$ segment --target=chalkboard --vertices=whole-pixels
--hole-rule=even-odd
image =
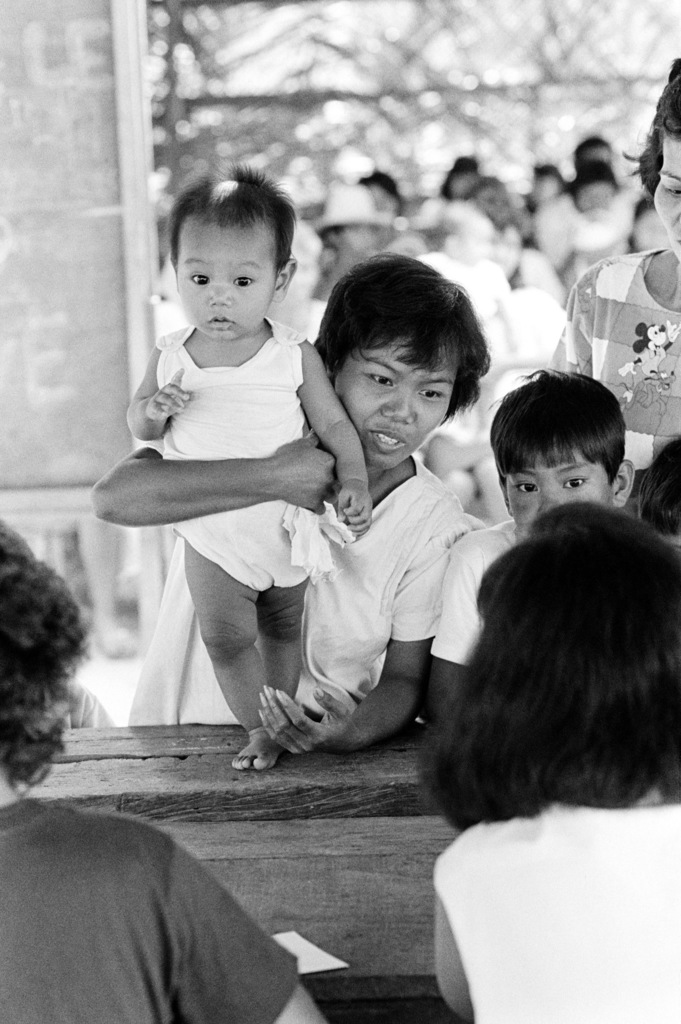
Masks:
[[[124,415],[131,392],[131,349],[148,349],[147,318],[153,250],[146,209],[146,152],[135,127],[144,118],[142,88],[135,86],[136,65],[141,66],[139,24],[144,0],[2,0],[0,7],[0,381],[0,501],[4,489],[81,487],[91,485],[117,460],[132,449]]]

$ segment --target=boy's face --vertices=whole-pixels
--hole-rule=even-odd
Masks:
[[[454,366],[442,366],[433,370],[404,363],[404,349],[397,341],[380,347],[351,352],[336,375],[335,389],[359,435],[369,470],[382,471],[394,468],[412,454],[420,446],[431,431],[440,424],[447,413],[454,385],[456,370]]]
[[[519,540],[527,536],[536,518],[541,514],[555,507],[572,502],[591,502],[612,507],[624,507],[629,496],[633,481],[633,465],[625,459],[613,482],[609,481],[604,466],[586,461],[580,453],[575,453],[572,459],[551,467],[541,460],[518,472],[509,474],[502,484],[509,512],[516,523],[516,535]]]
[[[228,342],[247,341],[262,331],[263,321],[271,302],[283,298],[295,270],[295,262],[291,261],[282,271],[276,272],[274,241],[271,230],[262,223],[248,228],[224,227],[206,223],[195,217],[190,217],[182,225],[179,242],[177,268],[178,291],[189,322],[208,339]]]

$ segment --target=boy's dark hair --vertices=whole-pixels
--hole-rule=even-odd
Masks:
[[[661,449],[644,475],[639,492],[639,516],[666,537],[681,535],[681,436],[670,441]]]
[[[274,241],[276,270],[281,271],[291,257],[291,249],[296,221],[296,212],[292,201],[285,190],[261,172],[244,165],[233,165],[225,179],[212,174],[197,178],[182,190],[174,201],[169,220],[170,255],[173,266],[177,266],[181,228],[190,216],[205,223],[226,227],[249,228],[261,223],[271,230]]]
[[[11,785],[37,783],[47,773],[53,753],[61,749],[64,718],[68,710],[68,681],[85,648],[85,631],[78,608],[62,579],[46,565],[35,558],[26,543],[4,524],[0,522],[0,763]]]
[[[631,806],[649,795],[678,802],[681,783],[681,565],[670,546],[643,523],[625,513],[583,502],[554,509],[537,520],[531,536],[497,559],[484,576],[478,598],[484,626],[463,681],[452,694],[425,765],[428,780],[447,818],[457,827],[537,815],[552,804],[614,808]]]
[[[638,157],[638,169],[643,186],[651,197],[655,194],[660,178],[660,171],[663,160],[663,141],[665,136],[681,140],[681,58],[677,58],[672,63],[668,81],[658,101],[655,114],[647,138],[645,147]]]
[[[394,253],[383,253],[355,265],[333,288],[320,327],[317,347],[333,380],[351,353],[398,342],[402,359],[409,365],[432,368],[456,362],[456,377],[446,419],[475,402],[480,395],[479,381],[489,370],[489,355],[485,337],[466,291],[420,260]]]
[[[524,384],[503,397],[492,421],[490,439],[498,472],[502,483],[508,475],[532,467],[539,459],[551,466],[570,461],[577,452],[587,461],[604,467],[610,483],[614,481],[624,458],[625,446],[625,426],[618,400],[603,384],[587,376],[550,370],[541,370],[525,378]]]

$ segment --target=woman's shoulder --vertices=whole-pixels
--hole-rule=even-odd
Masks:
[[[480,524],[472,529],[457,543],[456,548],[452,555],[452,563],[459,567],[463,562],[475,565],[480,563],[483,572],[490,564],[514,545],[516,541],[516,525],[514,520],[510,519],[490,527]]]
[[[418,458],[414,458],[415,473],[398,491],[403,491],[404,495],[398,495],[412,508],[416,508],[421,518],[428,516],[443,517],[447,520],[464,523],[469,530],[478,520],[465,513],[457,496],[445,486],[439,478],[428,469]]]
[[[666,250],[647,250],[647,251],[610,256],[598,261],[581,275],[575,285],[575,290],[582,295],[591,293],[598,298],[625,301],[630,288],[637,278],[641,277],[650,260]]]
[[[537,862],[563,856],[562,851],[569,847],[572,851],[606,849],[624,850],[642,844],[651,848],[673,850],[681,857],[681,804],[662,804],[611,809],[553,804],[533,818],[516,817],[505,821],[477,824],[461,833],[439,857],[437,869],[443,876],[471,864],[471,870],[484,872],[494,861],[511,867],[514,859],[524,860],[531,856]]]

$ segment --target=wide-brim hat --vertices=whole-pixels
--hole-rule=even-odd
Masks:
[[[363,225],[380,227],[392,224],[394,218],[390,213],[377,210],[370,191],[367,187],[336,182],[330,185],[322,214],[316,225],[318,233],[330,228]]]

